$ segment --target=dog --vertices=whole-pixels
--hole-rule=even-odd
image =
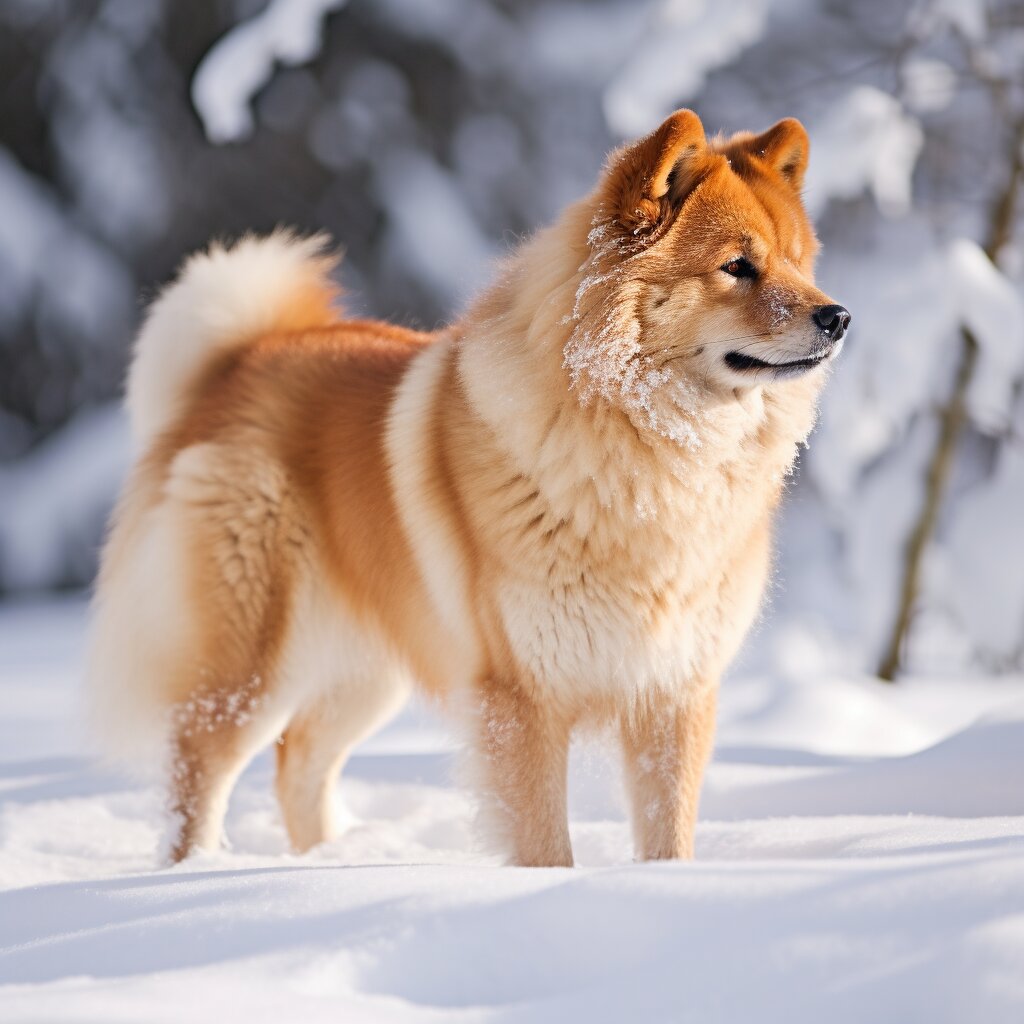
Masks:
[[[302,852],[332,836],[332,788],[349,751],[402,704],[414,682],[450,706],[468,731],[469,758],[486,833],[516,866],[570,866],[566,779],[570,738],[577,728],[610,725],[620,737],[638,859],[691,858],[700,786],[712,745],[718,682],[756,616],[769,572],[772,520],[799,447],[811,430],[826,368],[841,349],[851,315],[813,284],[817,242],[800,197],[809,139],[798,120],[785,119],[763,133],[708,139],[696,113],[680,109],[650,135],[611,154],[594,191],[514,252],[492,286],[458,323],[430,335],[338,313],[326,240],[282,231],[194,255],[152,305],[139,334],[127,382],[127,405],[139,455],[115,511],[98,581],[89,684],[108,750],[164,752],[175,824],[171,859],[218,844],[231,785],[256,751],[277,740],[276,788],[291,844]]]

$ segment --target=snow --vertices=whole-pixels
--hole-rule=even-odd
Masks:
[[[949,247],[950,282],[954,290],[956,308],[960,321],[971,330],[980,348],[979,358],[967,395],[968,409],[974,423],[987,433],[999,433],[1007,428],[1012,414],[1017,381],[1024,372],[1024,295],[992,262],[977,244],[967,239],[958,239]]]
[[[673,109],[689,101],[698,93],[710,72],[734,59],[762,36],[768,5],[765,0],[738,0],[725,4],[707,0],[660,0],[647,11],[648,27],[644,46],[628,50],[624,65],[615,75],[604,92],[603,105],[608,124],[613,133],[627,137],[645,134]]]
[[[299,65],[311,60],[321,48],[321,22],[327,14],[342,7],[347,0],[273,0],[259,14],[237,25],[214,45],[200,62],[192,80],[192,98],[209,140],[216,143],[236,141],[251,134],[254,124],[250,103],[255,94],[269,81],[277,62],[288,65]]]
[[[946,61],[930,58],[909,58],[901,67],[905,103],[912,111],[922,114],[933,113],[947,109],[955,99],[957,86],[957,72]]]
[[[985,0],[934,0],[930,14],[934,17],[953,26],[967,38],[976,42],[983,40],[987,30],[987,13]]]
[[[54,145],[62,176],[80,219],[122,249],[166,233],[171,217],[166,169],[167,149],[156,125],[147,120],[140,97],[126,93],[125,80],[132,76],[131,66],[149,34],[159,30],[153,5],[133,5],[149,10],[126,12],[123,5],[107,4],[94,23],[58,43],[48,64]]]
[[[814,149],[806,179],[806,204],[813,217],[821,214],[830,199],[851,199],[868,190],[884,214],[895,216],[908,212],[911,201],[913,172],[924,141],[924,134],[917,120],[905,112],[898,99],[872,86],[860,85],[849,91],[813,128]]]
[[[93,574],[106,520],[128,468],[131,452],[124,414],[114,404],[80,412],[74,419],[25,458],[8,465],[0,465],[0,586],[12,590],[42,590]]]
[[[783,518],[782,563],[792,577],[817,531],[833,530],[843,541],[830,551],[821,538],[785,612],[792,621],[806,619],[822,603],[833,607],[826,629],[853,639],[849,664],[874,669],[892,629],[907,541],[923,505],[927,469],[938,435],[936,412],[948,399],[961,356],[961,325],[969,326],[979,345],[979,355],[967,396],[968,419],[976,433],[1000,440],[1002,449],[988,470],[976,455],[957,478],[926,566],[923,596],[910,658],[919,670],[958,671],[973,660],[990,668],[1013,666],[1024,624],[1024,575],[1020,571],[1019,509],[1023,498],[1015,468],[1019,455],[1019,431],[1011,423],[1020,410],[1018,381],[1024,369],[1024,335],[1012,326],[1024,322],[1024,299],[1019,287],[995,266],[975,242],[955,237],[941,248],[926,243],[928,227],[915,218],[883,222],[875,241],[888,260],[874,262],[857,253],[825,254],[820,281],[855,312],[855,332],[823,397],[819,422],[802,468],[822,507],[801,519],[800,530],[790,530],[785,519],[795,513],[790,502]],[[840,571],[826,568],[838,556]]]
[[[89,758],[78,726],[77,685],[87,618],[80,597],[47,603],[0,605],[0,1019],[82,1021],[471,1021],[776,1020],[1006,1022],[1021,1020],[1024,1007],[1024,679],[910,679],[896,686],[831,674],[737,675],[724,686],[719,741],[706,786],[694,864],[632,864],[617,779],[600,744],[585,746],[573,755],[572,829],[580,867],[570,871],[501,868],[473,849],[471,802],[450,782],[451,744],[438,718],[414,707],[355,752],[341,788],[351,827],[342,837],[302,857],[288,853],[271,795],[271,758],[263,755],[244,775],[229,812],[230,850],[197,856],[171,870],[154,862],[162,821],[156,786],[102,771]]]
[[[451,307],[465,303],[494,276],[496,252],[461,201],[454,177],[429,156],[409,150],[392,152],[381,164],[375,185],[389,206],[389,229],[385,249],[397,261],[398,254]]]
[[[1009,662],[1021,651],[1021,628],[1024,623],[1024,589],[1020,561],[1010,555],[1019,543],[1020,523],[1005,510],[1024,510],[1024,444],[1018,436],[1000,451],[994,474],[984,485],[965,497],[955,512],[948,539],[942,550],[944,572],[936,585],[973,635],[984,638],[985,647],[1002,661]]]
[[[57,196],[36,177],[22,167],[4,146],[0,145],[0,203],[4,212],[0,220],[0,328],[13,328],[29,299],[40,294],[48,299],[40,315],[50,330],[62,328],[75,333],[85,346],[101,347],[107,335],[125,330],[130,318],[134,298],[131,281],[123,266],[90,236],[63,223]]]
[[[272,795],[272,756],[262,756],[243,777],[229,813],[230,850],[160,869],[161,795],[153,781],[119,777],[90,760],[76,700],[86,617],[81,597],[0,607],[0,1020],[373,1020],[1017,1021],[1024,1019],[1024,680],[977,675],[1021,667],[1024,600],[1019,511],[1024,505],[1021,246],[1006,245],[996,269],[976,244],[1001,179],[999,119],[970,63],[997,77],[1020,66],[1024,31],[995,22],[987,0],[944,0],[894,11],[879,36],[876,10],[801,0],[622,0],[511,5],[461,0],[365,0],[333,22],[336,53],[323,34],[341,0],[235,0],[229,29],[195,69],[191,93],[210,142],[234,142],[259,131],[296,132],[296,174],[310,153],[332,180],[308,202],[350,250],[345,282],[368,313],[445,317],[489,277],[494,254],[590,187],[605,151],[684,104],[699,109],[709,130],[762,129],[783,115],[800,116],[813,137],[807,196],[825,244],[818,282],[855,314],[852,336],[823,399],[821,421],[784,505],[770,612],[724,691],[719,746],[707,780],[694,865],[633,865],[618,779],[600,742],[574,752],[572,833],[580,867],[572,872],[503,870],[474,847],[471,801],[451,780],[453,753],[443,722],[415,707],[356,752],[339,793],[351,827],[335,841],[300,858],[288,852]],[[0,428],[17,460],[0,467],[0,590],[21,594],[87,580],[130,448],[120,412],[83,405],[110,395],[87,377],[117,373],[109,352],[127,344],[138,294],[202,236],[238,227],[192,199],[237,173],[212,150],[186,146],[176,55],[167,50],[173,5],[107,0],[93,19],[71,19],[47,41],[37,91],[53,173],[45,184],[38,159],[0,147],[0,352],[29,336],[50,368],[38,402],[76,378],[41,444],[29,410],[0,413]],[[874,666],[892,622],[906,540],[920,511],[926,469],[959,356],[962,323],[981,345],[952,482],[928,556],[906,660],[917,675],[890,689],[854,673]],[[67,4],[8,4],[8,27],[40,25]],[[576,326],[596,337],[608,325],[585,287]],[[652,415],[650,376],[624,382]],[[265,90],[277,68],[311,63]],[[265,216],[277,218],[281,199],[267,191]]]
[[[91,17],[59,18],[65,3],[7,4],[2,15],[27,54],[25,103],[36,112],[0,152],[0,347],[14,367],[0,414],[0,457],[28,460],[3,474],[33,492],[29,468],[40,463],[31,449],[86,405],[114,397],[139,307],[187,252],[207,238],[280,222],[327,227],[347,254],[341,271],[351,312],[427,326],[447,321],[491,275],[494,259],[591,187],[606,152],[684,104],[699,111],[708,131],[762,130],[784,115],[800,117],[812,139],[807,195],[824,245],[818,282],[854,314],[849,343],[823,398],[821,421],[796,489],[808,489],[810,511],[779,560],[788,578],[804,580],[786,596],[787,630],[814,621],[812,647],[845,651],[847,671],[876,665],[909,531],[920,511],[921,482],[938,413],[950,393],[966,322],[982,345],[963,433],[907,648],[912,663],[953,669],[1017,666],[1011,621],[1024,598],[1024,574],[1002,573],[997,588],[964,566],[993,563],[1000,555],[978,550],[987,536],[1002,538],[1010,566],[1021,560],[1015,507],[988,497],[1018,492],[994,477],[1022,406],[1022,255],[1018,231],[991,266],[978,248],[1008,169],[995,79],[1012,80],[1024,53],[1024,34],[986,0],[942,0],[888,9],[882,31],[874,8],[809,0],[603,0],[513,4],[472,0],[236,0],[211,13],[212,47],[197,66],[174,44],[181,5],[105,0]],[[15,578],[0,564],[1,589],[87,583],[101,532],[97,516],[75,526],[76,485],[90,510],[99,500],[84,467],[40,514],[17,492],[0,493],[0,561],[33,566]],[[687,442],[670,415],[693,404],[646,372],[627,382],[649,422]],[[82,467],[90,456],[67,429],[62,439]],[[821,555],[815,567],[802,566],[808,546]],[[999,591],[999,615],[980,613]],[[198,111],[206,138],[187,128]]]

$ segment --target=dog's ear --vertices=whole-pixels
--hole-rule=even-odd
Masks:
[[[747,140],[742,144],[745,150],[761,161],[798,191],[801,189],[808,162],[809,148],[809,137],[801,122],[793,118],[785,118],[763,133]]]
[[[683,109],[675,112],[651,134],[613,153],[605,176],[604,205],[613,220],[630,234],[639,237],[660,233],[696,182],[695,169],[707,146],[702,122],[693,111]]]

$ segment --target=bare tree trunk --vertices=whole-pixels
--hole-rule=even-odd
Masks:
[[[966,396],[977,364],[979,349],[977,340],[967,326],[961,326],[962,342],[960,360],[952,393],[948,402],[941,411],[939,436],[927,471],[925,499],[917,521],[907,543],[899,606],[891,635],[878,669],[879,678],[887,682],[894,681],[901,665],[902,656],[919,593],[924,555],[933,536],[946,491],[959,439],[967,418]],[[989,259],[996,264],[998,255],[1011,238],[1017,202],[1024,179],[1024,118],[1011,131],[1010,171],[1004,187],[995,198],[990,212],[987,241],[984,248]]]

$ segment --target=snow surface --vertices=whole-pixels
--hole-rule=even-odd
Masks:
[[[889,689],[872,680],[819,676],[737,677],[724,685],[719,743],[706,785],[694,864],[632,865],[617,781],[599,744],[574,755],[572,828],[579,866],[574,871],[501,868],[473,850],[470,801],[449,780],[452,748],[439,721],[422,709],[409,710],[355,753],[340,791],[352,826],[341,838],[302,857],[288,853],[271,795],[271,759],[265,755],[244,775],[229,811],[230,851],[196,857],[171,870],[154,863],[161,825],[159,790],[95,767],[78,730],[77,686],[87,618],[81,600],[0,606],[0,1020],[9,1021],[498,1021],[848,1021],[1017,1022],[1024,1015],[1024,679],[910,680]]]

